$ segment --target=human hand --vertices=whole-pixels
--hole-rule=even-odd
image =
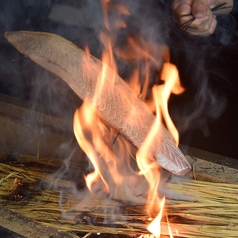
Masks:
[[[217,23],[215,14],[228,14],[231,10],[233,6],[233,0],[226,0],[226,2],[222,2],[225,0],[174,0],[172,5],[172,9],[174,14],[175,20],[180,26],[183,29],[187,31],[190,35],[206,36],[212,34],[215,30]],[[214,8],[217,10],[213,12]],[[217,6],[221,6],[220,8]]]

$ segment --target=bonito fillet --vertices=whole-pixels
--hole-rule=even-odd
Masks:
[[[69,87],[83,100],[87,99],[93,101],[98,77],[102,69],[102,62],[98,59],[92,56],[87,55],[85,52],[69,41],[57,35],[44,32],[18,31],[14,32],[6,32],[5,37],[19,52],[30,57],[33,61],[59,77],[68,84]],[[155,120],[155,117],[145,104],[141,101],[129,86],[116,74],[113,84],[111,77],[115,73],[112,69],[108,69],[105,81],[100,93],[97,97],[95,111],[101,118],[105,122],[110,126],[114,128],[130,141],[133,145],[140,149]],[[192,168],[182,153],[176,145],[170,134],[162,123],[161,130],[151,144],[150,151],[147,156],[154,160],[162,167],[176,175],[184,175]]]

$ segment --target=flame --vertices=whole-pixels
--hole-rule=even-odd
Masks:
[[[74,130],[75,136],[80,146],[90,160],[93,167],[94,171],[87,175],[85,179],[88,189],[94,193],[94,186],[99,186],[100,190],[112,196],[117,186],[122,186],[128,173],[123,171],[130,171],[129,176],[136,178],[143,177],[148,182],[149,186],[148,190],[143,192],[148,193],[147,200],[147,207],[149,216],[153,215],[155,210],[159,212],[147,229],[157,237],[160,237],[161,231],[160,225],[163,214],[166,197],[160,198],[158,192],[161,180],[160,167],[153,159],[148,156],[152,142],[161,129],[161,122],[163,118],[169,131],[178,145],[179,136],[175,126],[170,118],[168,110],[168,101],[171,93],[179,94],[184,91],[179,81],[179,75],[176,67],[170,63],[163,63],[163,59],[168,61],[168,48],[165,46],[153,47],[139,37],[137,40],[130,38],[128,40],[130,50],[125,52],[122,49],[113,51],[113,42],[108,33],[102,32],[99,37],[103,43],[105,49],[102,55],[102,70],[98,78],[93,98],[86,99],[80,109],[75,112],[74,119]],[[111,144],[114,144],[116,132],[112,129],[108,128],[100,119],[95,112],[98,107],[101,96],[109,90],[113,90],[114,84],[114,79],[117,75],[117,66],[114,59],[114,53],[121,59],[134,62],[136,58],[143,59],[144,70],[144,74],[139,73],[140,63],[133,73],[129,85],[137,94],[141,96],[142,100],[146,100],[147,91],[149,87],[150,71],[151,61],[159,70],[163,64],[161,78],[165,84],[154,86],[152,90],[153,98],[153,103],[147,102],[151,109],[155,108],[156,114],[156,118],[146,138],[136,154],[136,159],[139,170],[137,174],[126,161],[125,156],[130,157],[129,145],[123,140],[118,140],[113,149]],[[111,1],[104,1],[101,2],[104,7],[105,25],[110,33],[110,26],[106,9],[107,4]],[[129,14],[129,10],[122,6],[118,6],[118,11],[120,10],[122,14]],[[123,22],[116,21],[114,26],[121,28],[127,25]],[[140,78],[143,76],[144,88],[141,88]],[[155,48],[160,61],[153,56]],[[107,80],[107,85],[105,85],[105,79],[110,75],[110,81]],[[168,227],[170,237],[173,237],[171,229]],[[87,54],[90,54],[88,48],[86,48]],[[133,117],[133,112],[130,112],[130,117]],[[121,153],[115,153],[115,151],[124,151]],[[120,148],[115,149],[119,144]]]
[[[168,103],[169,97],[172,92],[175,94],[179,94],[183,92],[185,90],[184,89],[180,84],[178,71],[175,65],[168,63],[164,63],[161,75],[161,78],[165,81],[164,85],[157,87],[156,100],[160,105],[161,112],[165,121],[165,122],[177,145],[178,145],[179,139],[178,131],[173,123],[168,111]]]
[[[155,237],[160,237],[161,231],[160,225],[163,213],[163,210],[165,202],[165,198],[164,196],[160,204],[160,208],[161,208],[159,213],[155,219],[151,222],[147,228]]]
[[[123,177],[119,171],[119,166],[117,162],[118,160],[108,144],[111,144],[113,134],[109,135],[109,139],[104,137],[108,134],[108,129],[104,123],[99,119],[95,112],[95,111],[98,106],[101,96],[105,91],[105,79],[110,72],[111,81],[106,83],[110,83],[112,85],[107,85],[108,90],[113,90],[114,79],[117,75],[117,67],[114,60],[112,49],[112,43],[107,34],[102,32],[100,35],[101,40],[104,45],[104,49],[102,56],[102,69],[101,73],[98,77],[97,84],[95,90],[93,99],[86,99],[80,109],[75,112],[74,119],[74,130],[75,136],[81,148],[86,154],[94,167],[94,171],[85,177],[87,186],[92,192],[93,188],[93,185],[99,181],[102,181],[103,186],[102,190],[106,193],[110,193],[110,190],[113,189],[113,184],[122,184]],[[109,28],[109,22],[105,21],[105,25]],[[88,47],[86,47],[87,55],[90,55]],[[104,4],[109,1],[103,1]],[[107,184],[109,180],[111,184]],[[124,11],[126,9],[120,8]],[[111,74],[112,71],[115,74]]]
[[[148,198],[148,203],[147,207],[149,214],[152,210],[157,208],[158,203],[160,211],[158,215],[152,222],[147,229],[157,237],[160,237],[160,220],[161,222],[163,207],[164,209],[165,197],[160,201],[158,194],[158,190],[160,182],[160,178],[159,167],[155,161],[151,161],[147,156],[149,153],[152,142],[157,135],[157,133],[160,133],[161,121],[162,115],[164,119],[168,128],[177,144],[178,144],[178,133],[169,115],[168,110],[167,102],[172,91],[176,89],[176,93],[180,93],[184,90],[181,86],[178,80],[179,80],[178,72],[175,66],[169,63],[164,63],[162,73],[162,77],[164,80],[164,85],[154,86],[153,89],[153,96],[156,109],[156,119],[140,150],[138,151],[136,156],[140,173],[144,175],[148,182],[150,186]]]
[[[159,165],[153,160],[146,155],[149,154],[151,142],[156,136],[158,132],[159,134],[161,124],[161,120],[160,113],[158,113],[155,121],[151,128],[151,129],[143,143],[143,145],[138,151],[136,155],[138,166],[140,170],[140,174],[143,174],[150,186],[148,197],[148,209],[149,213],[154,207],[154,203],[155,204],[160,201],[159,200],[157,192],[160,181]]]
[[[106,188],[106,191],[108,191],[108,186],[104,178],[99,166],[97,151],[95,150],[87,137],[86,131],[90,128],[91,124],[92,126],[94,121],[95,123],[96,121],[95,126],[98,130],[98,123],[97,117],[92,108],[85,102],[81,108],[75,112],[74,119],[74,132],[77,140],[80,146],[84,152],[85,152],[92,163],[95,170],[87,176],[86,181],[87,186],[91,191],[93,182],[96,181],[101,178],[103,181]],[[102,142],[103,144],[103,141],[99,139],[101,133],[97,130],[94,131],[98,132],[93,134],[94,138],[92,140],[95,144],[96,147],[99,147]]]

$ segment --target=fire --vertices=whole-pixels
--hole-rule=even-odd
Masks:
[[[172,91],[176,89],[176,93],[180,93],[184,90],[181,86],[179,82],[178,72],[175,66],[169,63],[164,63],[162,73],[162,79],[164,79],[164,84],[159,86],[153,86],[153,96],[156,109],[156,119],[154,123],[151,127],[151,130],[143,144],[142,149],[141,147],[136,156],[137,160],[139,169],[140,167],[140,172],[144,175],[148,182],[150,186],[148,197],[148,204],[147,206],[149,214],[153,209],[157,209],[158,203],[159,205],[160,211],[158,215],[152,222],[147,229],[157,237],[160,237],[160,226],[159,226],[162,216],[162,212],[164,207],[165,197],[160,201],[158,194],[158,189],[160,182],[160,177],[159,168],[158,164],[151,160],[147,159],[147,155],[153,140],[160,131],[161,119],[161,115],[165,120],[166,124],[172,135],[178,145],[178,133],[170,117],[169,116],[167,102]]]
[[[172,91],[174,94],[178,94],[183,93],[184,89],[180,84],[178,71],[175,65],[173,65],[169,63],[164,63],[161,75],[161,77],[165,82],[163,86],[158,87],[156,95],[156,100],[154,100],[160,104],[160,106],[161,112],[166,123],[167,127],[172,135],[177,145],[179,141],[179,137],[178,132],[169,115],[168,110],[168,103],[169,97]]]
[[[103,43],[105,50],[102,57],[102,71],[98,78],[93,98],[86,99],[80,109],[75,112],[74,121],[74,133],[79,144],[86,154],[94,168],[93,172],[86,176],[86,183],[89,190],[93,192],[98,189],[112,197],[117,196],[118,187],[121,187],[120,194],[123,188],[126,190],[129,183],[134,186],[140,178],[144,178],[149,185],[148,189],[144,189],[143,193],[147,194],[147,207],[149,216],[156,211],[160,212],[147,228],[155,237],[160,237],[161,231],[160,225],[163,214],[165,199],[159,197],[158,190],[161,179],[160,168],[158,164],[148,156],[151,143],[155,137],[160,132],[162,117],[177,144],[179,139],[178,133],[169,115],[167,103],[171,93],[182,93],[184,89],[180,86],[178,72],[175,66],[167,62],[163,64],[161,78],[165,84],[154,86],[152,90],[153,96],[153,104],[156,110],[156,119],[141,147],[136,154],[136,159],[139,170],[139,174],[132,169],[125,157],[129,158],[130,153],[128,143],[120,139],[116,139],[117,143],[113,145],[117,134],[114,130],[107,127],[95,113],[97,105],[104,88],[113,89],[114,82],[114,78],[117,74],[117,67],[113,55],[112,47],[113,43],[106,33],[101,33],[100,37]],[[141,39],[138,44],[132,39],[128,39],[131,49],[129,53],[118,51],[116,53],[120,58],[129,57],[129,58],[140,57],[144,59],[146,72],[144,75],[145,86],[141,90],[139,78],[139,69],[136,69],[132,75],[134,80],[130,81],[129,86],[134,89],[138,96],[142,93],[142,99],[146,98],[147,89],[149,88],[150,68],[148,62],[152,61],[156,64],[158,68],[161,68],[161,62],[157,62],[150,53],[151,47]],[[108,77],[108,69],[113,69],[113,74],[110,73],[110,87],[104,83],[105,77]],[[166,46],[156,47],[162,51],[165,56],[160,56],[166,58],[167,50]],[[117,8],[124,14],[129,14],[128,10],[121,6]],[[117,22],[115,26],[126,27],[125,22]],[[105,19],[105,24],[110,31],[109,22]],[[104,1],[104,7],[110,1]],[[130,118],[131,121],[136,120],[136,118]],[[130,116],[133,117],[133,112],[130,112]],[[115,149],[116,145],[121,147]],[[172,232],[170,231],[170,237],[172,237]],[[93,189],[96,185],[97,189]]]
[[[161,208],[159,213],[155,219],[151,222],[147,228],[155,237],[160,237],[161,232],[160,223],[162,218],[164,205],[165,203],[165,199],[163,196],[163,198],[160,205]]]
[[[91,173],[87,176],[86,183],[89,189],[91,190],[93,182],[96,181],[101,178],[103,181],[107,191],[108,191],[108,186],[102,174],[99,166],[97,165],[101,164],[97,162],[98,158],[97,152],[96,151],[93,147],[88,138],[86,132],[93,123],[96,122],[95,124],[98,126],[97,123],[97,117],[90,106],[85,102],[83,106],[79,110],[75,112],[74,121],[74,130],[76,138],[79,144],[84,151],[85,152],[92,163],[94,167],[95,171]],[[96,147],[100,147],[101,143],[103,143],[103,141],[99,139],[100,135],[100,131],[96,130],[97,133],[94,133],[94,137],[92,140],[94,143]]]

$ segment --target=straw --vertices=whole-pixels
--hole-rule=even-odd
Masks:
[[[85,232],[89,234],[98,233],[133,235],[149,234],[146,228],[150,222],[145,206],[135,206],[123,204],[117,201],[103,200],[91,196],[89,192],[81,191],[75,192],[75,183],[70,176],[63,175],[60,181],[60,186],[52,188],[51,184],[52,182],[49,178],[53,179],[52,174],[58,170],[62,164],[62,160],[54,158],[37,158],[32,156],[19,154],[17,157],[17,161],[10,164],[0,163],[0,204],[29,218],[32,218],[48,226],[57,228],[59,231],[74,232]],[[168,225],[166,221],[166,215],[168,218],[170,227],[174,237],[237,237],[238,231],[238,185],[230,184],[215,183],[193,180],[180,179],[179,182],[168,182],[165,187],[165,194],[170,194],[166,200],[166,207],[164,213],[164,218],[161,224],[162,230],[162,234],[168,235]],[[79,201],[80,194],[85,195],[82,205]],[[78,163],[77,170],[83,169],[82,164]]]

